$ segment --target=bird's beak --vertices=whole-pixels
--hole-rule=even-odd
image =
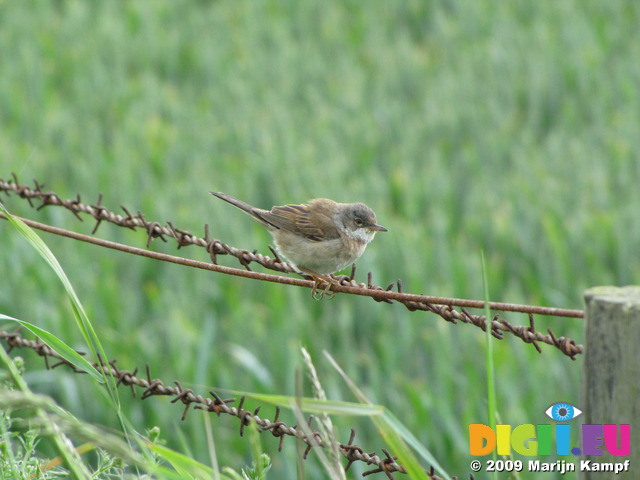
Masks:
[[[388,229],[380,225],[375,224],[373,225],[368,227],[370,230],[383,232],[387,232],[388,230]]]

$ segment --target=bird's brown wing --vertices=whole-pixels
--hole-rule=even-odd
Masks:
[[[268,223],[277,228],[297,234],[313,241],[323,241],[340,238],[339,233],[332,219],[327,215],[311,210],[308,205],[287,205],[283,206],[275,206],[269,211],[260,211],[259,215]]]

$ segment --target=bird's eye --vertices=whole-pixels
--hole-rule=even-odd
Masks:
[[[356,226],[360,227],[364,226],[362,225],[364,224],[362,219],[358,218],[356,218],[355,221]]]

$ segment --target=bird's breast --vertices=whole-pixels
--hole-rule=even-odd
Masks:
[[[291,263],[298,267],[313,271],[319,274],[328,274],[337,272],[349,266],[362,255],[368,243],[356,237],[344,236],[337,239],[322,241],[312,241],[288,232],[279,231],[273,233],[277,251]]]

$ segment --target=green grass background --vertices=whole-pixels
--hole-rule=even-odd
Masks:
[[[569,0],[559,2],[501,1],[285,1],[28,2],[0,1],[0,178],[16,172],[24,182],[37,178],[66,199],[80,193],[90,203],[102,192],[105,206],[143,211],[149,220],[168,221],[199,234],[207,222],[214,236],[234,246],[267,253],[270,236],[248,218],[206,192],[222,190],[263,208],[322,196],[370,204],[389,233],[379,235],[358,264],[358,281],[373,270],[375,282],[384,285],[401,277],[407,292],[482,299],[480,252],[485,252],[491,300],[580,308],[585,287],[637,283],[640,275],[640,159],[637,154],[640,125],[640,5],[635,1]],[[451,475],[469,476],[467,424],[487,421],[483,334],[474,327],[448,324],[432,315],[345,295],[315,303],[307,291],[159,263],[45,235],[77,290],[106,349],[123,369],[150,363],[153,374],[169,383],[175,378],[203,393],[212,387],[294,395],[300,344],[311,351],[330,399],[354,399],[320,354],[327,349],[374,402],[387,406],[428,446]],[[495,344],[498,408],[504,424],[548,423],[543,410],[558,400],[580,405],[581,365],[546,347],[541,355],[514,338]],[[43,262],[6,222],[0,223],[0,311],[40,325],[79,349],[83,348],[61,288]],[[86,421],[115,426],[115,419],[87,379],[58,370],[48,373],[37,358],[28,355],[27,381]],[[159,424],[170,445],[207,462],[203,423],[197,413],[180,423],[181,409],[164,399],[131,400],[124,390],[125,410],[139,430]],[[212,420],[220,464],[240,467],[250,456],[249,444],[238,436],[236,420],[222,417]],[[54,207],[36,213],[16,197],[2,200],[16,214],[89,234],[93,225]],[[264,435],[261,442],[275,463],[269,478],[295,479],[295,449],[292,440],[277,454],[277,439]],[[385,445],[366,419],[335,419],[345,442],[353,425],[366,452]],[[538,328],[584,341],[581,320],[538,318]],[[99,236],[143,247],[145,236],[103,224]],[[308,478],[324,478],[314,461],[308,461]],[[175,254],[175,245],[154,242],[152,249]],[[179,253],[206,260],[203,251],[183,249]],[[508,321],[525,324],[527,318],[509,313]],[[363,468],[355,464],[351,474],[355,479]]]

